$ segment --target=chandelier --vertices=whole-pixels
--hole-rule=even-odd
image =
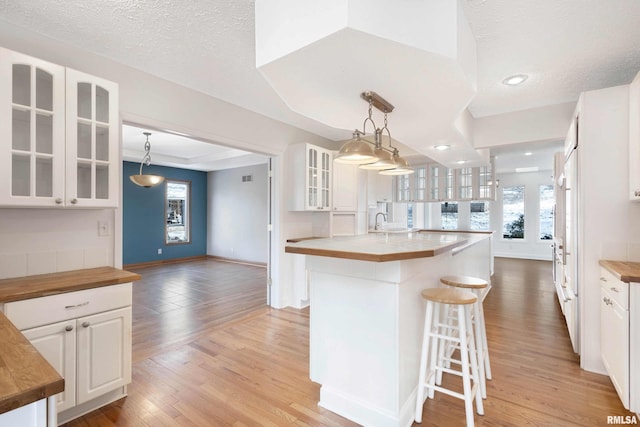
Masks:
[[[143,165],[150,166],[151,162],[150,150],[151,148],[149,140],[150,132],[142,132],[146,137],[146,141],[144,147],[145,151],[145,155],[141,161],[140,165],[139,174],[130,176],[130,180],[137,185],[145,188],[149,188],[160,184],[164,181],[164,177],[157,175],[142,174]]]
[[[336,162],[350,164],[358,164],[360,168],[370,170],[378,170],[381,175],[404,175],[414,173],[414,170],[410,168],[406,160],[400,156],[397,148],[392,146],[392,138],[387,123],[387,114],[393,111],[394,106],[373,91],[364,91],[360,97],[369,103],[368,116],[363,123],[363,131],[355,130],[352,139],[346,142],[335,157]],[[372,110],[373,106],[384,113],[384,128],[377,128],[372,118]],[[374,141],[373,143],[360,137],[366,135],[366,127],[368,121],[373,127]],[[388,148],[383,146],[382,137],[385,130],[388,136]]]

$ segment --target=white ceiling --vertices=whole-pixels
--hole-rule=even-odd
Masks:
[[[291,111],[256,68],[254,18],[255,0],[193,0],[185,1],[147,0],[114,0],[110,1],[88,0],[38,0],[22,1],[0,0],[0,19],[71,45],[81,48],[295,126],[335,140],[347,139],[351,130],[333,128]],[[467,108],[475,118],[578,100],[579,92],[629,83],[640,68],[640,0],[462,0],[461,4],[476,41],[477,55],[477,92]],[[198,148],[183,140],[163,146],[163,137],[152,129],[152,154],[156,164],[165,156],[178,164],[208,168],[205,162],[198,161]],[[510,87],[500,84],[504,78],[515,73],[526,73],[530,77],[522,86]],[[133,137],[142,129],[133,129],[131,140],[125,128],[124,148],[132,152],[145,141]],[[364,74],[371,59],[357,53],[353,60],[362,60]],[[398,75],[393,77],[397,85],[402,85],[402,70],[398,70]],[[364,116],[366,104],[356,113]],[[392,103],[394,94],[384,94]],[[227,155],[213,152],[211,156]]]

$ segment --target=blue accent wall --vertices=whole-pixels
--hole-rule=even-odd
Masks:
[[[185,244],[165,244],[165,224],[166,218],[165,195],[165,183],[155,187],[147,188],[140,187],[131,182],[129,176],[139,173],[140,164],[124,161],[123,169],[123,265],[206,255],[207,245],[207,173],[198,171],[160,166],[144,166],[143,173],[160,175],[168,179],[191,181],[191,243]],[[157,254],[158,249],[162,249],[162,255]]]

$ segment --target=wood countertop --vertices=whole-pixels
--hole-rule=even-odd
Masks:
[[[11,322],[0,312],[0,414],[51,396],[64,390],[64,380]],[[0,303],[4,303],[45,296],[137,281],[142,277],[138,274],[110,267],[95,268],[14,278],[0,280]]]
[[[468,247],[480,241],[491,237],[491,233],[437,232],[427,232],[397,233],[373,233],[354,236],[346,236],[299,241],[295,243],[290,243],[285,246],[285,252],[291,253],[378,262],[395,261],[419,258],[433,257],[457,248]]]
[[[40,354],[11,322],[0,311],[0,372],[0,414],[54,395],[63,391],[65,387],[63,378],[57,372]]]
[[[640,282],[640,262],[621,261],[605,260],[600,260],[599,264],[610,272],[620,280],[627,283],[636,282]]]
[[[100,267],[95,268],[21,277],[0,280],[0,303],[15,301],[75,291],[131,282],[140,280],[141,275],[111,267]]]

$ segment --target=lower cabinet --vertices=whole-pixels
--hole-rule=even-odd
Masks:
[[[640,411],[640,407],[635,402],[640,399],[636,392],[638,380],[636,370],[631,364],[630,360],[637,360],[638,354],[632,339],[633,331],[637,326],[631,322],[631,313],[633,308],[630,304],[630,287],[639,285],[626,283],[619,280],[605,269],[601,269],[600,281],[601,285],[600,312],[601,326],[600,330],[601,348],[601,358],[615,388],[625,408],[635,412]]]
[[[56,396],[59,422],[63,423],[126,395],[126,385],[131,382],[131,325],[132,321],[131,298],[131,284],[122,284],[9,303],[5,304],[5,314],[65,380],[65,390]]]

